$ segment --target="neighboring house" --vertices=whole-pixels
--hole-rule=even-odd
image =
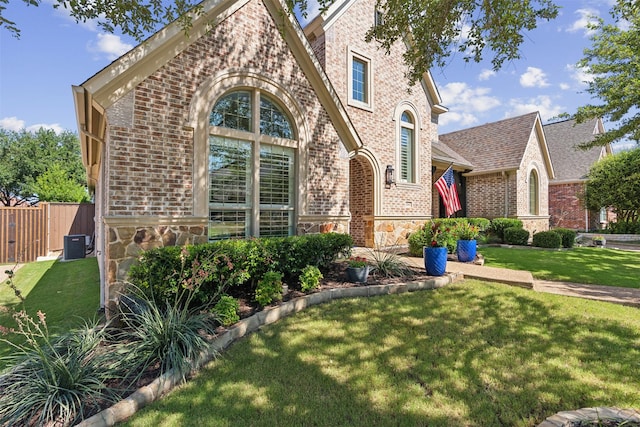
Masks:
[[[405,243],[407,235],[430,218],[432,198],[431,143],[437,139],[437,116],[445,111],[429,72],[410,92],[402,63],[403,43],[398,43],[389,55],[364,41],[364,33],[376,20],[375,0],[337,1],[303,33],[295,19],[286,14],[283,0],[206,0],[187,37],[175,22],[169,25],[80,85],[73,87],[83,158],[90,187],[96,191],[96,250],[101,272],[101,305],[110,308],[130,267],[143,249],[247,236],[278,236],[333,231],[351,233],[357,245]]]
[[[439,136],[439,142],[433,144],[434,150],[445,152],[448,148],[456,176],[459,192],[466,200],[462,203],[463,209],[459,216],[492,218],[503,217],[519,218],[530,233],[549,230],[548,189],[549,181],[554,178],[554,169],[552,165],[539,113],[535,112]],[[449,166],[434,161],[434,165],[440,165],[434,173],[434,180]],[[465,164],[472,163],[472,168]]]
[[[572,120],[563,121],[545,125],[544,130],[556,175],[549,183],[549,205],[550,223],[552,227],[562,227],[580,230],[593,230],[603,228],[609,222],[608,211],[590,211],[585,208],[582,199],[585,189],[588,173],[592,165],[604,157],[612,153],[610,145],[583,150],[577,147],[580,144],[592,141],[597,135],[605,132],[602,121],[598,119],[595,119],[579,124]]]

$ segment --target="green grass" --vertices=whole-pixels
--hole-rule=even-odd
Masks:
[[[640,288],[640,252],[626,251],[598,248],[579,247],[566,250],[545,250],[525,248],[482,247],[477,250],[485,257],[485,266],[498,267],[530,271],[535,279],[565,281],[579,283],[604,285],[631,288]]]
[[[264,328],[232,346],[189,383],[138,413],[125,424],[131,427],[154,426],[304,426],[426,426],[534,426],[558,411],[597,406],[640,407],[640,317],[636,308],[533,292],[505,285],[470,280],[434,291],[361,299],[342,300],[312,308]]]
[[[20,290],[25,299],[24,308],[30,315],[35,316],[38,310],[45,313],[48,327],[53,333],[66,331],[82,324],[82,319],[91,319],[95,317],[99,308],[99,299],[100,291],[98,265],[95,258],[86,258],[67,262],[53,261],[34,262],[23,265],[15,274],[13,281]],[[17,310],[23,309],[22,303],[14,294],[5,281],[0,284],[0,305]],[[9,313],[0,312],[0,324],[12,328],[15,324]],[[5,343],[0,341],[0,357],[5,356],[12,351],[12,347]],[[0,338],[15,340],[21,338],[9,335]],[[13,266],[2,265],[5,270]],[[0,370],[4,365],[0,359]]]

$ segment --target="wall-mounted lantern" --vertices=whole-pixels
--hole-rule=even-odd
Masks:
[[[394,174],[394,169],[392,165],[387,165],[385,173],[385,188],[390,189],[392,185],[395,185]]]

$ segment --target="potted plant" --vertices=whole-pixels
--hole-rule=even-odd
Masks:
[[[456,250],[458,261],[463,262],[471,262],[475,260],[477,248],[477,244],[476,239],[479,233],[478,227],[467,222],[463,221],[456,226],[455,233],[457,240],[457,248]]]
[[[424,231],[428,238],[429,245],[424,247],[424,258],[426,273],[433,276],[441,276],[446,272],[447,253],[448,255],[447,243],[452,239],[452,233],[450,228],[442,223],[432,222],[426,224]]]
[[[346,270],[348,279],[351,282],[362,283],[366,283],[368,278],[369,272],[370,267],[367,259],[363,257],[357,256],[352,256],[347,260],[348,266]]]

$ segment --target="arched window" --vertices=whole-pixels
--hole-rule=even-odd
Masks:
[[[399,154],[400,168],[399,177],[401,182],[415,182],[415,133],[414,131],[415,127],[413,117],[406,111],[402,113],[400,121],[400,141]]]
[[[539,215],[539,189],[538,176],[536,170],[531,170],[529,177],[529,215]]]
[[[296,150],[295,132],[288,114],[273,98],[259,90],[235,90],[217,101],[210,113],[209,160],[209,240],[255,236],[285,236],[294,234],[295,178]]]

